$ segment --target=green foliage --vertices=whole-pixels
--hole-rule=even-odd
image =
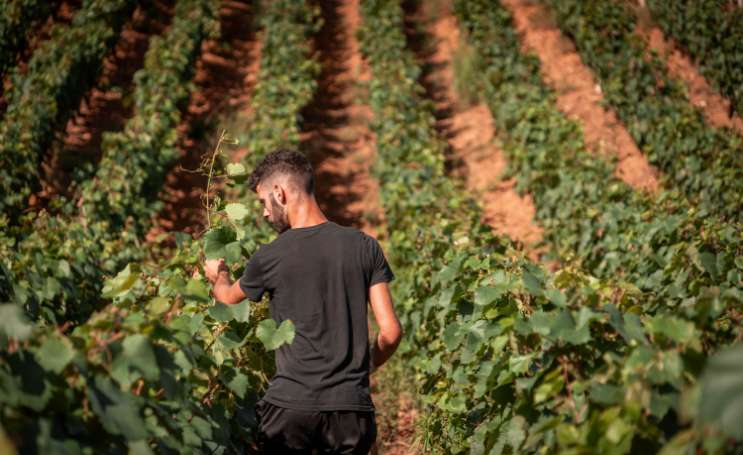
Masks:
[[[272,319],[266,319],[258,325],[256,336],[260,339],[266,349],[270,351],[278,348],[284,344],[291,344],[294,338],[295,333],[293,324],[290,320],[286,320],[277,326],[276,322]]]
[[[238,203],[230,203],[225,206],[225,211],[230,220],[235,221],[241,221],[250,213],[248,209],[244,204]]]
[[[273,364],[256,335],[256,323],[246,315],[247,303],[230,307],[214,306],[202,281],[191,278],[187,270],[198,263],[201,244],[187,241],[166,267],[157,268],[128,266],[121,274],[106,283],[106,289],[115,295],[113,303],[68,333],[38,328],[22,347],[8,349],[7,340],[0,356],[0,417],[6,430],[22,443],[22,450],[43,452],[50,447],[66,447],[72,452],[88,451],[99,452],[121,451],[136,445],[158,452],[239,452],[252,441],[253,402]]]
[[[44,17],[50,14],[54,5],[51,1],[40,0],[9,0],[4,3],[0,17],[0,77],[4,76],[6,70],[15,65],[17,53],[22,50],[28,37],[29,30],[35,28]]]
[[[304,2],[295,2],[288,0],[268,1],[261,17],[261,25],[266,29],[270,28],[277,32],[263,35],[263,49],[278,50],[262,55],[258,81],[251,101],[252,115],[246,120],[250,127],[249,136],[240,140],[250,151],[246,164],[249,169],[255,164],[258,158],[279,147],[296,147],[299,142],[299,128],[297,123],[300,118],[300,111],[312,98],[317,86],[316,78],[320,70],[320,63],[313,58],[306,58],[311,51],[309,38],[321,28],[321,21],[318,7],[310,7]]]
[[[254,442],[256,421],[253,406],[273,367],[273,359],[268,351],[292,340],[294,333],[290,320],[278,326],[266,316],[266,305],[245,303],[229,306],[213,303],[206,283],[189,272],[201,262],[204,250],[216,255],[237,246],[238,254],[255,252],[259,241],[269,237],[265,227],[253,225],[246,216],[216,218],[216,224],[201,242],[178,236],[178,246],[172,258],[158,265],[132,262],[102,286],[104,297],[114,301],[69,332],[37,326],[22,346],[14,335],[31,331],[16,305],[5,306],[17,317],[2,327],[0,358],[0,418],[5,429],[29,452],[110,452],[242,453]],[[306,39],[311,28],[287,20],[281,15],[287,7],[310,11],[299,2],[272,2],[262,17],[266,35],[298,33],[302,38],[263,48],[262,58],[282,65],[291,74],[300,58],[306,59]],[[182,0],[170,34],[202,28],[209,24],[218,5],[197,0]],[[170,41],[168,34],[161,45],[169,51],[147,61],[160,63],[175,71],[191,59],[166,59],[184,47],[195,52],[200,46]],[[263,96],[260,91],[293,93],[278,81],[261,83],[255,96],[273,100],[277,115],[295,116],[280,109],[281,99]],[[142,213],[130,200],[138,198],[125,192],[120,199],[110,198],[107,210]],[[280,140],[280,130],[269,136],[265,130],[256,135],[263,143]],[[114,250],[100,253],[103,260],[111,260]],[[153,96],[158,105],[176,105]],[[174,78],[159,79],[165,88]],[[132,226],[144,226],[142,220],[131,220]],[[236,259],[232,266],[239,273],[242,267]],[[97,182],[88,188],[100,188],[107,182]],[[157,165],[149,162],[153,173],[159,172]],[[311,81],[313,73],[300,73]],[[74,269],[77,263],[68,261],[68,268]],[[131,183],[144,181],[133,175]],[[176,89],[169,91],[177,97],[181,92]],[[83,299],[70,299],[78,305]]]
[[[360,33],[362,51],[369,60],[374,76],[369,85],[379,155],[374,170],[381,184],[381,195],[390,232],[390,256],[399,276],[394,295],[406,336],[400,351],[414,375],[424,408],[424,450],[448,453],[600,452],[619,453],[658,451],[685,423],[676,421],[683,403],[679,398],[694,385],[707,351],[736,332],[728,325],[727,305],[734,305],[738,300],[716,299],[714,291],[680,301],[677,308],[645,304],[654,298],[653,291],[622,280],[621,272],[600,280],[570,266],[552,275],[523,260],[481,224],[479,210],[443,172],[443,142],[434,133],[433,105],[421,99],[422,88],[416,83],[420,73],[405,47],[400,6],[393,0],[363,2],[364,26]],[[513,71],[528,82],[540,72],[506,48],[500,38],[493,39],[493,28],[517,42],[506,11],[488,2],[467,2],[457,5],[471,35],[487,34],[491,39],[484,44],[474,40],[473,49],[501,52],[497,71],[480,71],[497,90],[506,89],[527,101],[523,106],[514,101],[499,106],[503,111],[528,109],[534,117],[521,118],[524,128],[536,127],[547,111],[535,109],[527,90],[512,83]],[[532,136],[553,134],[565,140],[559,151],[582,145],[569,139],[565,129],[545,130]],[[551,99],[536,85],[533,95]]]
[[[584,62],[593,69],[601,84],[604,98],[616,111],[647,158],[668,176],[667,183],[669,187],[677,187],[703,212],[740,222],[743,210],[743,155],[741,151],[742,139],[729,129],[715,129],[706,124],[702,113],[690,104],[680,84],[669,77],[667,66],[656,57],[648,57],[645,45],[634,31],[636,19],[626,3],[614,1],[593,2],[569,1],[548,1],[552,7],[562,30],[573,39]]]
[[[458,2],[457,13],[470,42],[461,63],[470,70],[466,80],[490,104],[520,187],[534,193],[548,241],[569,266],[551,274],[524,259],[482,223],[478,206],[444,170],[444,142],[435,134],[434,104],[423,99],[419,69],[406,49],[402,11],[397,0],[372,0],[362,3],[364,23],[358,37],[375,76],[368,85],[378,152],[373,172],[379,180],[389,235],[388,255],[396,270],[395,299],[406,334],[400,353],[415,377],[423,412],[425,450],[449,453],[556,452],[638,453],[736,449],[737,429],[740,349],[719,352],[707,364],[706,357],[740,336],[743,264],[740,229],[733,207],[720,208],[737,186],[717,198],[711,172],[724,180],[738,175],[719,171],[730,155],[716,135],[699,147],[722,144],[720,157],[696,184],[707,191],[697,199],[686,179],[696,151],[685,154],[668,178],[680,183],[692,204],[671,191],[654,198],[634,192],[613,177],[613,166],[587,154],[577,127],[555,109],[553,94],[541,83],[536,59],[522,55],[509,15],[499,4],[480,0]],[[217,5],[208,0],[180,0],[167,35],[153,40],[143,68],[135,77],[135,114],[121,133],[105,135],[103,159],[94,177],[80,185],[78,202],[61,202],[59,215],[37,214],[32,224],[15,226],[16,218],[0,220],[0,447],[8,448],[8,433],[22,452],[64,453],[179,452],[241,453],[255,438],[254,403],[273,367],[272,351],[294,340],[294,325],[268,318],[266,303],[215,304],[204,279],[189,272],[205,258],[225,258],[233,273],[240,273],[247,257],[274,234],[263,224],[254,224],[261,206],[241,183],[254,163],[276,147],[298,145],[300,110],[313,98],[320,66],[311,54],[311,38],[319,29],[318,9],[293,0],[266,1],[260,14],[264,40],[248,133],[239,139],[249,152],[244,162],[227,164],[229,204],[216,201],[210,229],[198,242],[179,235],[174,256],[155,265],[143,261],[140,240],[160,206],[156,199],[164,174],[177,157],[175,127],[193,87],[188,83],[202,40],[215,34]],[[662,128],[648,134],[647,148],[674,143]],[[654,116],[676,111],[650,110],[642,121],[655,123]]]
[[[190,81],[193,74],[195,60],[199,56],[202,41],[208,37],[215,38],[219,36],[219,24],[216,19],[219,5],[203,0],[180,0],[176,6],[174,19],[166,35],[153,37],[145,57],[144,67],[133,76],[136,86],[134,94],[135,116],[128,121],[123,131],[103,135],[103,154],[94,177],[82,183],[80,198],[81,210],[91,222],[107,222],[109,229],[120,230],[126,225],[141,237],[150,225],[149,217],[163,206],[157,199],[165,175],[179,156],[176,127],[182,119],[181,111],[187,104],[194,86]]]
[[[227,252],[228,248],[236,242],[236,233],[231,229],[227,227],[213,228],[204,235],[204,250],[205,258],[209,260],[212,259],[226,258],[228,254]]]
[[[57,24],[51,31],[51,38],[40,45],[31,58],[26,72],[15,71],[12,76],[12,89],[8,95],[8,107],[0,126],[0,188],[0,209],[14,225],[31,193],[39,188],[39,169],[44,153],[51,142],[57,126],[65,124],[71,112],[78,104],[80,99],[96,79],[103,58],[115,43],[120,28],[137,4],[137,0],[87,0],[75,15],[71,24]],[[7,12],[12,14],[15,9],[11,8]]]
[[[670,1],[648,0],[647,5],[665,33],[671,37],[687,51],[700,67],[702,74],[725,96],[731,100],[731,115],[735,110],[739,115],[743,115],[743,8],[733,6],[730,2],[718,0]]]
[[[719,428],[718,436],[724,436],[743,441],[743,428],[741,424],[743,417],[743,345],[739,344],[734,347],[718,353],[710,359],[700,382],[699,418],[701,423],[708,424],[713,428]]]
[[[22,341],[26,340],[31,334],[32,330],[32,326],[27,319],[23,311],[19,306],[12,304],[2,304],[0,307],[0,335],[2,335]]]
[[[563,257],[572,258],[586,271],[606,279],[623,278],[622,292],[643,295],[643,305],[633,310],[647,317],[646,328],[658,343],[696,339],[703,343],[702,352],[709,353],[739,337],[739,328],[730,322],[738,319],[736,310],[742,297],[740,258],[743,251],[740,223],[724,221],[699,208],[691,208],[678,194],[664,191],[653,200],[647,195],[636,193],[613,176],[613,165],[590,155],[582,143],[580,128],[559,113],[554,102],[554,94],[541,82],[538,60],[520,53],[520,43],[505,9],[481,2],[459,2],[457,12],[472,44],[478,51],[479,74],[483,75],[481,89],[493,113],[520,188],[532,192],[537,203],[538,216],[554,249]],[[636,321],[628,319],[620,332],[627,342],[642,342],[646,340]],[[680,316],[650,316],[672,311]],[[698,372],[695,366],[685,365],[695,376]]]
[[[614,176],[614,166],[586,152],[578,125],[561,114],[555,106],[554,95],[541,81],[538,60],[520,53],[520,43],[505,9],[484,6],[476,1],[457,8],[461,22],[469,32],[469,39],[478,50],[478,74],[483,75],[479,87],[494,115],[519,188],[534,195],[538,209],[537,215],[554,250],[563,258],[569,258],[594,275],[605,278],[620,277],[649,295],[645,306],[649,311],[661,307],[702,308],[712,293],[720,296],[713,305],[735,305],[742,292],[739,278],[742,272],[736,260],[743,252],[740,223],[723,221],[702,210],[691,207],[675,192],[662,192],[655,198],[634,191]]]
[[[26,224],[9,231],[7,236],[0,236],[0,251],[10,278],[4,299],[23,306],[32,318],[55,323],[83,321],[99,304],[103,277],[114,273],[143,254],[139,241],[151,223],[151,218],[162,206],[157,197],[165,174],[178,157],[176,127],[181,119],[181,111],[190,96],[192,85],[188,83],[192,74],[194,61],[205,38],[216,33],[216,4],[203,0],[181,0],[176,7],[173,23],[165,36],[153,38],[145,58],[145,66],[135,74],[135,113],[122,132],[104,134],[102,157],[95,175],[83,183],[77,202],[63,201],[61,212],[54,217],[42,211]]]

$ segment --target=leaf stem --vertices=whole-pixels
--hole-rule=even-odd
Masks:
[[[210,164],[207,181],[206,190],[205,194],[206,198],[205,204],[206,208],[207,228],[211,228],[210,205],[209,193],[212,179],[214,166],[215,162],[220,150],[220,147],[226,135],[226,131],[227,130],[223,129],[211,157]]]

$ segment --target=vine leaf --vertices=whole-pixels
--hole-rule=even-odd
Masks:
[[[726,435],[739,440],[743,439],[743,427],[741,423],[743,419],[743,343],[718,353],[711,358],[701,379],[700,420],[717,428]]]
[[[208,314],[215,320],[221,322],[225,322],[229,321],[233,319],[233,314],[229,306],[225,304],[218,302],[213,306],[208,309]]]
[[[55,373],[59,373],[67,366],[74,356],[74,352],[69,342],[66,338],[62,338],[53,335],[46,339],[42,345],[36,353],[36,358],[39,363],[44,369]]]
[[[231,177],[243,176],[247,174],[247,171],[244,165],[240,163],[229,163],[226,167],[227,174]]]
[[[88,386],[88,396],[92,409],[100,418],[105,430],[113,434],[120,434],[130,441],[140,440],[147,437],[147,430],[146,425],[140,414],[138,397],[121,391],[113,383],[110,379],[98,375]]]
[[[18,306],[14,304],[4,304],[0,306],[0,333],[3,333],[9,337],[17,339],[21,341],[29,337],[32,331],[32,326],[27,320],[22,309]]]
[[[259,323],[256,331],[256,335],[268,351],[274,350],[283,345],[283,344],[292,344],[295,334],[295,328],[293,322],[290,320],[285,320],[277,327],[276,322],[272,319],[269,318]]]
[[[244,374],[237,369],[230,368],[224,370],[221,374],[221,379],[226,386],[235,393],[238,397],[243,398],[248,389],[249,384],[249,380],[248,376]]]
[[[140,266],[137,264],[130,263],[113,278],[106,281],[102,291],[102,295],[104,298],[111,299],[121,296],[134,286],[138,279],[141,271]]]
[[[207,259],[216,259],[223,258],[227,255],[226,246],[236,240],[236,236],[235,232],[227,227],[222,227],[210,230],[204,237],[204,254]]]
[[[249,213],[248,208],[244,204],[238,203],[230,203],[225,206],[225,211],[230,220],[235,221],[240,221],[244,219]]]
[[[133,367],[140,371],[146,380],[154,381],[158,379],[160,372],[152,346],[147,336],[140,334],[134,334],[126,338],[122,344],[124,357],[127,359],[129,366]]]
[[[239,322],[250,322],[251,308],[249,301],[247,299],[237,304],[231,305],[230,308],[233,314],[234,319]]]

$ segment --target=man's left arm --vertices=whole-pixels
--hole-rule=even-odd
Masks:
[[[205,261],[204,271],[207,278],[213,285],[213,294],[216,300],[229,305],[236,304],[244,300],[246,296],[239,284],[239,280],[233,283],[231,279],[230,272],[223,259],[214,259]]]

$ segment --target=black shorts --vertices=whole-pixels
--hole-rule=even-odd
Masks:
[[[372,447],[376,438],[376,425],[374,411],[306,411],[283,408],[261,400],[256,405],[260,431],[259,440],[265,454],[368,454]]]

